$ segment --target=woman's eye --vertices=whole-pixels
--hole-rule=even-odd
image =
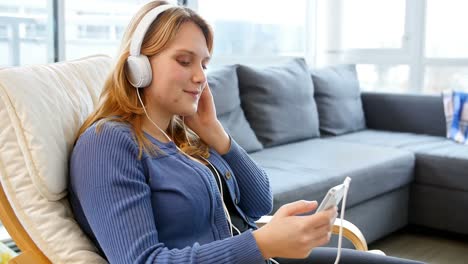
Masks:
[[[191,63],[188,61],[179,61],[179,64],[183,66],[187,66]]]
[[[205,71],[207,68],[207,66],[206,65],[202,65],[202,67]]]

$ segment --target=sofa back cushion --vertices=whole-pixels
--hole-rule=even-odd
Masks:
[[[241,146],[248,152],[252,152],[260,150],[263,148],[245,117],[244,112],[241,107],[236,69],[237,65],[231,65],[218,68],[212,71],[208,72],[208,81],[214,100],[218,119],[226,130],[234,139]]]
[[[310,74],[304,59],[298,58],[290,61],[284,64],[262,68],[256,68],[243,65],[239,65],[237,69],[242,107],[250,124],[258,138],[265,147],[273,146],[315,137],[319,137],[317,110],[313,95],[314,89]]]
[[[367,128],[378,130],[423,134],[441,137],[446,137],[446,131],[443,100],[440,95],[412,94],[397,94],[387,93],[363,92],[361,96],[365,115]]]
[[[366,125],[364,115],[360,94],[360,88],[357,76],[355,65],[340,65],[311,71],[315,90],[315,99],[318,109],[320,124],[320,132],[324,134],[333,135],[339,135],[365,129]]]

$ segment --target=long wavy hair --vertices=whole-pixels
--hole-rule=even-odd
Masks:
[[[130,124],[133,129],[134,137],[139,147],[139,158],[141,158],[143,151],[155,156],[160,151],[144,134],[142,127],[142,121],[146,117],[137,96],[135,89],[127,79],[125,63],[130,53],[130,46],[132,35],[141,19],[151,10],[162,4],[169,4],[165,1],[153,1],[146,4],[135,14],[124,33],[117,59],[114,66],[106,80],[97,107],[85,121],[78,132],[77,138],[93,124],[97,123],[96,131],[99,132],[103,124],[108,121],[115,121]],[[143,41],[140,53],[149,57],[158,54],[167,48],[178,32],[182,24],[189,22],[193,22],[200,28],[204,35],[208,49],[211,55],[213,48],[213,31],[207,22],[191,9],[180,6],[169,9],[159,15],[150,27]],[[175,144],[186,154],[193,157],[201,156],[207,158],[209,157],[209,147],[191,130],[183,125],[183,121],[178,115],[174,115],[169,124],[168,134],[172,137]],[[142,101],[146,102],[144,93],[139,89]]]

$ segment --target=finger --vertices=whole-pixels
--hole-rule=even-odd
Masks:
[[[211,91],[208,85],[208,83],[205,83],[207,84],[203,87],[201,96],[209,96],[211,93]]]
[[[333,207],[325,211],[326,212],[329,214],[330,219],[333,219],[337,217],[338,215],[338,211],[337,213],[338,208],[336,207],[337,206]]]
[[[204,92],[203,91],[199,99],[198,103],[198,107],[197,112],[200,113],[204,113],[210,110],[210,104],[213,104],[210,99],[210,95]]]
[[[286,216],[290,216],[309,212],[317,208],[318,204],[316,201],[310,201],[300,200],[295,202],[294,202],[284,205],[278,209],[277,213],[274,215]]]
[[[309,244],[314,248],[325,245],[325,244],[329,243],[331,237],[331,233],[327,232],[323,233],[317,234],[317,236],[311,237]]]
[[[326,234],[316,240],[318,246],[322,246],[330,242],[331,234],[332,233],[326,233]]]
[[[323,226],[312,231],[314,239],[318,239],[329,234],[330,233],[331,235],[331,230],[330,226],[326,225]]]
[[[327,221],[325,220],[320,222],[313,228],[317,229],[321,229],[324,228],[330,230],[331,230],[333,226],[333,222],[331,221]]]
[[[333,219],[336,215],[337,217],[337,207],[334,207],[330,208],[321,212],[314,214],[317,215],[323,215],[328,218],[331,219]]]
[[[215,113],[215,109],[213,97],[208,86],[206,86],[203,90],[200,96],[199,100],[198,107],[200,110],[200,112],[214,111]]]
[[[331,219],[328,213],[329,212],[324,211],[318,213],[307,216],[306,217],[306,224],[310,226],[308,227],[315,229],[325,225],[330,225],[331,223]]]

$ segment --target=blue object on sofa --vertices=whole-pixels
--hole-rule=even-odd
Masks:
[[[459,143],[468,144],[468,93],[457,91],[447,91],[443,93],[444,108],[447,126],[447,137]]]

